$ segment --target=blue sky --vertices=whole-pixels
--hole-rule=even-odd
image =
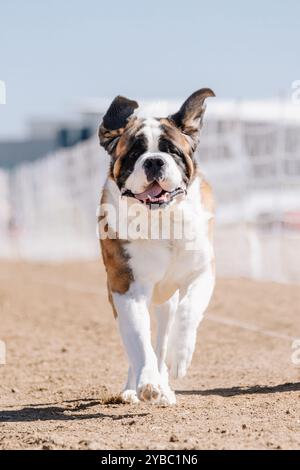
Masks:
[[[119,93],[133,98],[184,98],[199,87],[210,86],[220,98],[254,98],[271,97],[290,93],[291,82],[300,78],[300,0],[226,0],[184,0],[154,0],[150,1],[132,0],[110,2],[99,0],[25,0],[7,0],[0,3],[0,79],[5,80],[7,88],[7,105],[0,105],[0,138],[22,134],[27,119],[31,117],[60,115],[70,110],[74,102],[81,97],[113,97]]]

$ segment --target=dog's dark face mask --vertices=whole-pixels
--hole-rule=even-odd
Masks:
[[[115,181],[122,194],[136,199],[152,208],[166,206],[180,195],[184,195],[195,173],[196,162],[194,158],[194,153],[197,146],[205,108],[204,102],[207,97],[215,96],[212,90],[205,88],[195,92],[185,101],[178,112],[165,118],[159,118],[141,119],[134,115],[134,111],[138,108],[138,102],[119,96],[114,99],[104,117],[99,129],[100,144],[107,150],[111,157],[111,176]]]

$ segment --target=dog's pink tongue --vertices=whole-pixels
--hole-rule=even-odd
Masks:
[[[162,189],[159,184],[155,182],[154,184],[150,186],[147,190],[141,193],[137,194],[135,194],[135,197],[140,200],[145,200],[149,197],[150,198],[154,198],[158,196],[162,191]]]

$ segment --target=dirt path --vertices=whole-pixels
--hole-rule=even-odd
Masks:
[[[171,408],[141,405],[133,406],[114,403],[114,395],[119,392],[126,375],[126,362],[115,323],[106,298],[103,268],[99,263],[53,265],[33,264],[13,264],[1,262],[0,267],[0,339],[7,343],[7,364],[0,366],[0,448],[88,449],[131,449],[136,448],[157,449],[173,449],[300,448],[300,367],[292,364],[292,337],[300,337],[300,287],[240,280],[219,280],[213,300],[199,332],[197,349],[188,377],[174,384],[177,391],[178,404]]]

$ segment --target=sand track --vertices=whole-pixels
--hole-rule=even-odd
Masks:
[[[73,449],[146,448],[173,449],[300,448],[300,367],[293,364],[291,359],[293,338],[300,337],[300,287],[242,280],[218,280],[216,291],[206,317],[200,328],[197,347],[192,366],[186,378],[173,384],[177,392],[178,405],[170,408],[143,405],[131,406],[115,403],[114,396],[119,392],[126,375],[126,361],[117,330],[106,296],[103,268],[100,263],[74,263],[55,265],[0,262],[0,339],[7,343],[7,365],[0,365],[0,448]]]

